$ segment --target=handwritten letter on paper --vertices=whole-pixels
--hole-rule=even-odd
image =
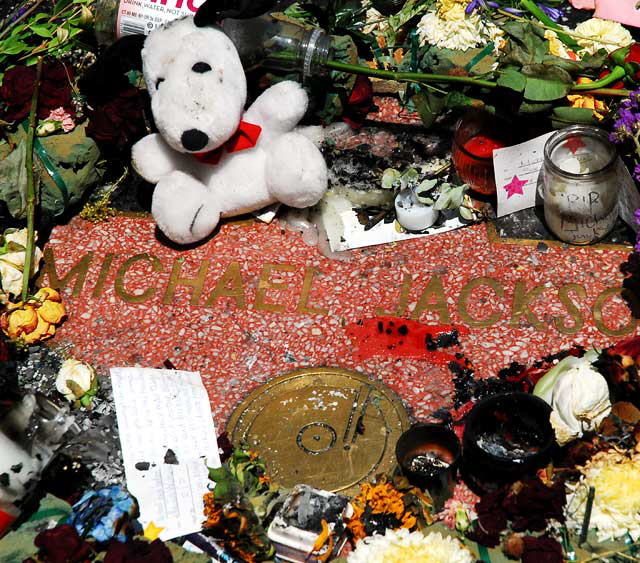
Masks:
[[[501,217],[534,206],[536,199],[537,183],[543,161],[543,151],[546,140],[553,132],[546,134],[526,142],[502,149],[494,149],[493,154],[494,169],[497,193],[497,216]]]
[[[164,540],[199,531],[203,520],[203,496],[208,490],[207,467],[220,467],[216,435],[208,395],[198,373],[144,368],[114,368],[110,370],[128,490],[139,500],[143,528],[151,522],[157,527],[164,528],[159,537]]]

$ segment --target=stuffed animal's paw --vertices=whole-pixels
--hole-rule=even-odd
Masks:
[[[152,213],[160,230],[170,239],[179,244],[190,244],[206,238],[218,224],[220,216],[220,210],[205,185],[187,174],[179,171],[175,171],[161,179],[156,186],[153,196],[152,205]]]
[[[310,140],[297,133],[289,133],[277,139],[270,148],[267,163],[267,180],[271,194],[278,200],[287,205],[299,208],[306,207],[316,204],[327,190],[328,176],[326,164],[321,153]]]
[[[155,133],[146,136],[137,142],[132,148],[132,164],[135,170],[146,180],[151,183],[157,183],[162,177],[167,175],[179,168],[183,157],[167,145],[159,134]]]
[[[308,95],[299,83],[292,81],[282,81],[263,92],[246,112],[243,119],[249,122],[258,124],[265,128],[280,132],[291,131],[303,117],[308,107]]]

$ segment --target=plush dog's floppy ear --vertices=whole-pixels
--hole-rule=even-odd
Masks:
[[[277,4],[277,0],[206,0],[200,7],[196,13],[194,19],[195,25],[198,27],[212,26],[226,18],[241,19],[246,19],[259,16],[269,11]]]

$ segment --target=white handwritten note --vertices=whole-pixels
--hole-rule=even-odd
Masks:
[[[497,216],[501,217],[534,206],[536,201],[537,184],[543,162],[543,151],[546,140],[553,134],[553,131],[523,143],[502,149],[493,149],[493,159],[497,193]]]
[[[112,368],[110,371],[128,490],[137,498],[140,505],[140,521],[144,528],[152,522],[155,527],[164,528],[158,537],[165,540],[199,531],[203,520],[203,496],[208,490],[207,467],[220,467],[216,434],[207,393],[199,373],[145,368]]]

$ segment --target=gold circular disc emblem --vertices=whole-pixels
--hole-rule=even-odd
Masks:
[[[339,368],[308,368],[295,371],[272,380],[252,392],[233,412],[227,424],[227,431],[232,443],[244,442],[264,460],[272,480],[286,487],[302,483],[327,491],[349,493],[359,492],[359,483],[368,481],[380,472],[392,473],[396,466],[395,445],[402,432],[409,427],[409,416],[401,401],[394,392],[381,382],[360,373]]]

